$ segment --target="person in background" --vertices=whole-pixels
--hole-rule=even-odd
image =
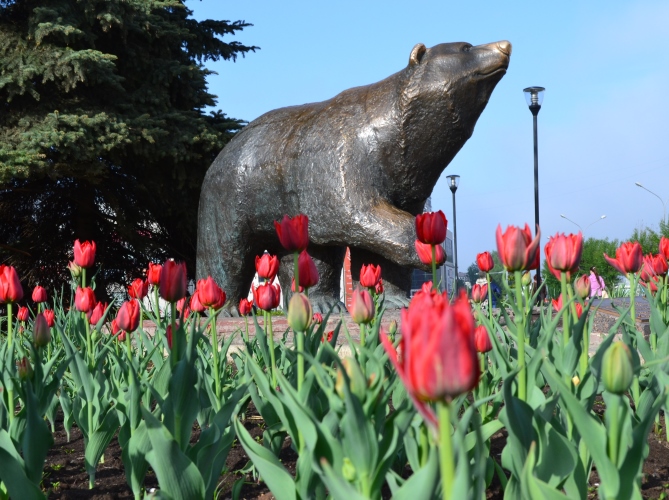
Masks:
[[[598,274],[595,266],[590,267],[590,273],[589,277],[591,286],[590,297],[608,297],[605,291],[605,284],[603,278]]]

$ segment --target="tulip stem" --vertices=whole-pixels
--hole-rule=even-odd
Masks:
[[[299,293],[299,265],[298,260],[299,262],[299,256],[298,252],[294,252],[294,272],[295,288],[294,293]]]
[[[270,366],[273,387],[276,388],[277,380],[275,358],[275,348],[274,344],[272,324],[271,320],[271,316],[269,312],[263,310],[265,327],[267,337],[268,341],[268,345],[270,352],[270,358],[271,368]]]
[[[9,302],[7,305],[8,334],[7,339],[8,347],[10,354],[10,364],[9,369],[13,370],[15,366],[14,363],[13,339],[12,316],[12,309],[13,303]],[[15,415],[14,392],[13,387],[11,386],[7,388],[8,400],[8,406],[9,420],[10,426],[14,419]]]
[[[517,316],[515,320],[516,324],[518,359],[519,374],[518,377],[518,397],[523,401],[527,401],[527,379],[525,357],[525,317],[523,305],[522,290],[522,272],[517,269],[514,273],[514,283],[517,307]]]
[[[305,335],[303,331],[295,332],[296,336],[297,354],[297,387],[298,393],[301,389],[303,384],[304,376],[304,351]]]
[[[491,322],[492,320],[492,311],[493,307],[492,302],[492,296],[491,281],[489,272],[486,272],[487,289],[488,293],[488,302],[489,318]]]
[[[570,324],[569,311],[567,307],[565,307],[568,300],[567,290],[566,273],[561,270],[560,277],[562,301],[563,344],[563,348],[567,349],[566,348],[569,342],[570,338]],[[571,378],[568,374],[564,374],[567,382]]]
[[[247,349],[248,348],[249,338],[248,318],[248,316],[245,315],[245,335],[244,340],[247,345]]]
[[[606,413],[609,418],[609,422],[610,426],[609,430],[608,452],[609,458],[615,467],[618,468],[618,457],[620,433],[620,405],[622,396],[613,393],[609,401],[607,401],[607,408]]]
[[[81,288],[85,288],[86,286],[86,270],[85,266],[82,270],[81,274],[82,280]]]
[[[435,244],[431,245],[432,268],[433,286],[433,290],[437,291],[438,292],[436,264],[436,249]],[[456,278],[456,288],[457,286],[457,276]]]
[[[450,416],[450,402],[440,402],[437,404],[439,427],[439,442],[440,466],[442,481],[442,499],[447,500],[451,498],[451,494],[455,473],[451,432],[452,428]]]
[[[160,322],[160,318],[159,297],[159,287],[156,285],[153,286],[154,298],[153,305],[155,317],[156,324],[158,325]]]
[[[216,405],[216,411],[220,410],[221,388],[219,374],[218,349],[219,345],[218,344],[216,322],[216,314],[213,307],[209,307],[209,327],[211,334],[211,339],[213,362],[213,373],[215,385]]]
[[[132,349],[130,336],[130,332],[124,332],[126,333],[125,337],[125,341],[128,358],[129,365],[131,366],[132,360]]]
[[[179,341],[176,328],[176,305],[175,301],[170,303],[171,311],[170,318],[172,330],[172,347],[170,356],[171,360],[171,367],[174,368],[178,362],[178,355],[179,357],[178,347]]]

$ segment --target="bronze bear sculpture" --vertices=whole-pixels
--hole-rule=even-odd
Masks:
[[[407,67],[377,83],[345,90],[330,100],[273,110],[252,121],[234,137],[213,162],[204,179],[199,206],[197,254],[197,278],[212,276],[232,299],[227,312],[235,314],[240,297],[246,297],[254,274],[255,256],[267,251],[284,257],[279,276],[285,298],[292,279],[292,256],[286,256],[275,233],[273,221],[300,213],[309,215],[310,253],[317,265],[321,281],[308,293],[316,311],[326,312],[340,307],[340,276],[347,245],[351,250],[353,280],[358,277],[361,262],[382,264],[387,306],[404,304],[409,291],[412,268],[423,267],[415,254],[415,217],[423,208],[443,170],[473,133],[474,126],[495,87],[508,68],[512,45],[506,41],[476,46],[466,43],[440,44],[428,49],[421,43],[412,49]]]

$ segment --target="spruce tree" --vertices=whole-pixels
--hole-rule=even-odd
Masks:
[[[98,283],[125,283],[140,274],[150,258],[159,261],[168,257],[185,261],[192,276],[195,265],[198,199],[203,178],[210,163],[244,122],[227,117],[223,112],[207,113],[203,108],[216,105],[216,97],[207,92],[205,61],[232,60],[257,48],[226,40],[250,24],[240,21],[196,21],[182,0],[127,0],[0,0],[0,158],[0,255],[3,263],[15,266],[28,285],[59,286],[68,276],[66,267],[74,239],[97,241]]]

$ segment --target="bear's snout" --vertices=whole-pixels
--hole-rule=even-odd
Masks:
[[[508,41],[505,40],[497,42],[497,46],[498,50],[508,56],[510,56],[512,51],[512,44]]]

